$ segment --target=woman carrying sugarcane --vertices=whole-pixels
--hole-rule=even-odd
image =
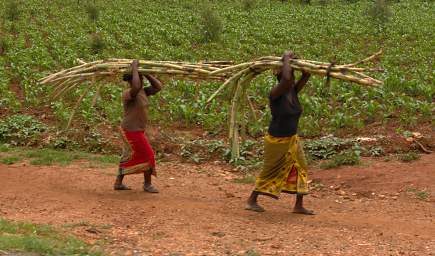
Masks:
[[[298,94],[307,82],[310,76],[308,72],[302,72],[302,76],[299,81],[295,82],[294,71],[288,62],[296,56],[291,52],[286,52],[282,57],[283,65],[276,75],[279,83],[270,90],[269,101],[271,110],[272,118],[268,131],[264,138],[264,162],[263,169],[257,178],[255,187],[249,198],[245,209],[263,213],[264,209],[257,202],[258,195],[268,195],[277,200],[281,192],[293,194],[296,194],[296,202],[292,213],[306,214],[311,215],[313,212],[303,207],[303,196],[308,193],[307,178],[307,165],[300,139],[297,134],[298,122],[302,112],[302,107],[298,98]]]
[[[139,62],[135,60],[131,64],[132,73],[123,75],[123,80],[129,83],[130,87],[122,93],[122,99],[124,112],[120,130],[124,141],[124,145],[118,173],[114,186],[114,190],[127,190],[131,189],[122,182],[125,175],[144,173],[144,183],[143,188],[145,192],[158,193],[158,190],[151,184],[151,175],[156,175],[155,166],[155,156],[150,144],[145,134],[145,129],[147,121],[148,96],[154,95],[161,90],[162,84],[158,79],[150,75],[144,75],[152,86],[143,88],[143,76],[139,74],[138,70]]]

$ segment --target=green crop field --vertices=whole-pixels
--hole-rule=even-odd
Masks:
[[[18,1],[6,0],[0,3],[2,17],[0,25],[0,109],[7,109],[9,114],[32,108],[36,109],[49,105],[58,120],[57,126],[63,128],[71,112],[72,101],[80,92],[81,88],[62,101],[50,102],[48,96],[52,88],[38,84],[39,79],[52,72],[77,65],[77,58],[87,61],[106,58],[134,58],[154,60],[179,60],[188,61],[211,60],[229,60],[240,62],[267,55],[279,56],[289,48],[305,59],[328,61],[334,58],[340,63],[350,63],[363,58],[383,47],[384,51],[381,63],[386,72],[374,76],[385,81],[384,87],[370,88],[345,82],[333,80],[329,88],[325,88],[324,78],[313,77],[301,97],[304,109],[300,132],[306,136],[316,136],[341,130],[360,130],[373,123],[413,129],[422,124],[434,124],[435,3],[431,1],[388,1],[384,8],[374,7],[373,1],[313,1],[309,6],[295,1],[228,1],[168,0],[144,1],[132,0],[120,1],[34,0]],[[187,126],[200,126],[215,133],[224,132],[229,105],[228,98],[223,94],[208,105],[206,100],[220,84],[214,83],[197,83],[182,81],[167,81],[167,86],[161,94],[152,100],[151,115],[152,122],[163,124],[177,123]],[[104,121],[115,125],[119,122],[122,112],[120,101],[121,86],[113,84],[102,91],[95,108],[91,108],[93,93],[88,94],[80,108],[78,118],[91,126]],[[258,77],[249,90],[259,118],[249,126],[249,133],[255,136],[263,133],[269,119],[267,96],[270,89],[277,81],[269,74]]]

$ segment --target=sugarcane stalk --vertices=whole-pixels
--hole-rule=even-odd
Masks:
[[[92,88],[93,84],[91,82],[91,84],[87,86],[85,90],[78,100],[77,100],[74,108],[73,111],[70,116],[66,129],[68,129],[70,126],[72,122],[72,121],[77,109],[79,108],[80,104],[83,99],[88,93],[91,88]]]
[[[345,65],[342,65],[346,67],[351,67],[364,63],[371,61],[376,58],[380,56],[383,52],[383,49],[380,49],[379,51],[372,55],[362,60],[358,61],[357,62]]]
[[[245,76],[237,82],[236,89],[231,103],[230,120],[229,135],[232,146],[235,150],[232,154],[232,158],[235,159],[240,157],[239,138],[237,123],[237,115],[240,97],[240,95],[243,95],[243,91],[246,91],[247,86],[252,80],[256,75],[255,73],[249,71],[245,71]]]
[[[96,105],[98,98],[98,97],[100,93],[100,89],[101,89],[103,84],[99,84],[96,89],[94,96],[92,100],[91,107],[92,108]]]

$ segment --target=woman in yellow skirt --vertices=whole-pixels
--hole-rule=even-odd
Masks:
[[[271,91],[269,97],[270,105],[272,116],[272,120],[269,126],[268,132],[264,138],[264,164],[263,169],[257,178],[255,188],[248,200],[246,209],[259,212],[263,212],[264,208],[257,204],[258,195],[267,195],[277,200],[281,192],[285,193],[296,194],[296,201],[293,212],[303,214],[313,214],[313,212],[303,207],[303,196],[308,193],[307,176],[307,165],[301,143],[297,133],[298,122],[302,112],[302,107],[298,98],[298,94],[310,77],[309,73],[303,72],[301,79],[295,83],[294,72],[288,61],[296,56],[291,52],[286,52],[283,56],[283,66],[276,76],[279,82]]]

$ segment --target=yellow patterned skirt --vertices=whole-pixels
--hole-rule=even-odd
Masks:
[[[259,175],[256,180],[256,185],[254,191],[258,192],[261,194],[268,195],[274,198],[278,198],[281,192],[296,194],[308,194],[308,188],[307,180],[308,176],[307,165],[303,149],[299,136],[295,135],[290,137],[274,137],[268,134],[264,138],[264,164],[262,172]]]

